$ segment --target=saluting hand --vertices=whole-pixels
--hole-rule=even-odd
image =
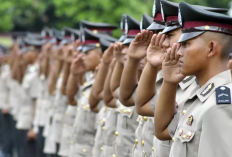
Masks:
[[[122,63],[123,64],[124,64],[123,53],[122,55],[123,46],[121,42],[116,42],[114,45],[114,56],[118,62]]]
[[[83,54],[79,54],[78,57],[73,60],[71,65],[70,69],[73,75],[80,75],[85,73],[86,69],[86,68],[83,61]]]
[[[165,49],[166,48],[162,47],[162,43],[165,41],[166,35],[164,34],[159,33],[158,35],[156,34],[154,34],[151,40],[151,42],[148,48],[147,53],[147,61],[151,63],[154,67],[160,67],[158,66],[162,65],[162,61],[164,60]]]
[[[140,34],[139,32],[133,41],[132,41],[129,47],[129,49],[128,53],[129,57],[133,58],[134,59],[139,60],[143,59],[146,55],[149,44],[150,44],[153,33],[147,30],[143,30]]]
[[[177,53],[180,47],[180,44],[178,44],[174,43],[171,49],[170,47],[165,55],[165,59],[164,59],[162,64],[163,78],[166,83],[168,83],[177,84],[183,80],[185,76],[181,73],[181,68],[179,60],[179,55],[177,55]]]
[[[103,63],[108,64],[110,64],[112,60],[114,57],[114,44],[111,44],[105,51],[102,58]]]

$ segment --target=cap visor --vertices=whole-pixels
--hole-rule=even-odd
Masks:
[[[85,53],[96,48],[95,46],[91,46],[85,45],[87,46],[83,46],[82,51],[84,53]]]
[[[165,25],[162,25],[155,22],[154,22],[146,29],[152,31],[163,30],[165,27]]]
[[[134,39],[135,38],[126,38],[123,42],[122,44],[125,45],[129,45]]]
[[[199,32],[195,32],[183,33],[182,34],[178,42],[179,43],[181,43],[194,38],[198,36],[199,36],[205,32],[206,31],[197,31]]]
[[[176,29],[180,28],[181,27],[176,25],[174,26],[165,27],[165,28],[162,32],[162,34],[166,34]]]
[[[122,42],[126,39],[126,35],[122,35],[119,40],[121,42]]]
[[[83,47],[82,45],[78,47],[77,50],[78,51],[82,51]]]

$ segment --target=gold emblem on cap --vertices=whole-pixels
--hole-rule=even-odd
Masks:
[[[100,44],[98,43],[96,43],[96,47],[100,47]]]
[[[96,34],[99,32],[97,30],[93,30],[93,33]]]
[[[35,47],[34,46],[30,46],[30,50],[33,51],[35,50]]]
[[[193,115],[189,116],[186,123],[191,126],[193,121],[193,116],[191,116]]]
[[[205,30],[209,30],[210,28],[207,24],[205,27]]]

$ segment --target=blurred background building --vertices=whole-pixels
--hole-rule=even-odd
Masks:
[[[121,19],[121,15],[124,13],[131,15],[139,20],[140,20],[143,13],[147,13],[148,15],[152,15],[152,7],[155,0],[0,0],[0,44],[10,45],[11,41],[8,37],[13,32],[19,32],[26,31],[35,32],[40,32],[44,26],[53,27],[60,29],[65,26],[74,28],[78,28],[79,21],[83,19],[88,20],[94,22],[105,22],[119,25]],[[186,2],[193,4],[214,7],[227,8],[231,8],[232,4],[231,0],[186,0]],[[115,38],[121,35],[117,31],[114,34]],[[227,13],[232,16],[232,9]],[[182,0],[171,0],[174,2],[179,2]]]

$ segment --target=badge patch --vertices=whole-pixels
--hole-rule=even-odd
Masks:
[[[216,91],[216,100],[217,104],[231,104],[231,97],[230,88],[229,88],[225,86],[221,86],[217,88]]]
[[[192,115],[188,117],[186,123],[191,126],[193,122],[193,116]]]
[[[183,80],[182,82],[185,83],[192,79],[194,76],[186,76]]]
[[[205,96],[214,88],[214,83],[210,83],[201,93],[200,95]]]

